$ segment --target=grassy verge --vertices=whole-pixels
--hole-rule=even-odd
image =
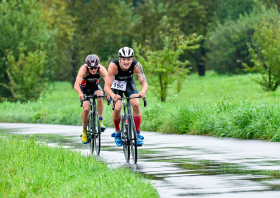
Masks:
[[[177,93],[174,85],[169,88],[169,95],[166,103],[162,103],[154,96],[155,90],[151,84],[147,95],[148,106],[142,109],[142,122],[141,129],[148,131],[157,131],[169,133],[192,134],[197,134],[210,135],[220,137],[231,137],[245,139],[264,139],[274,141],[280,141],[279,120],[279,109],[280,91],[272,92],[263,92],[260,86],[250,80],[256,75],[219,76],[209,71],[203,79],[195,74],[190,75],[182,85],[181,92]],[[51,91],[46,92],[38,102],[16,103],[4,102],[0,104],[0,122],[15,122],[38,123],[81,125],[81,115],[82,109],[79,105],[79,100],[77,95],[70,83],[64,82],[57,82],[54,87],[49,88]],[[111,116],[112,108],[104,104],[104,124],[109,127],[113,127]],[[139,104],[143,105],[142,100]]]
[[[34,139],[30,138],[26,139],[19,135],[17,136],[10,136],[0,137],[0,197],[103,197],[158,197],[157,191],[150,182],[143,179],[139,176],[131,173],[127,170],[122,168],[117,170],[110,169],[104,164],[97,161],[91,157],[88,158],[77,152],[59,147],[54,148],[38,142]]]

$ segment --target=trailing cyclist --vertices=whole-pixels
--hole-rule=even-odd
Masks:
[[[87,56],[85,60],[85,64],[80,67],[76,80],[74,87],[79,96],[83,110],[81,117],[82,117],[83,130],[82,137],[82,142],[85,144],[89,143],[88,142],[87,131],[87,122],[88,124],[90,106],[89,102],[87,98],[84,98],[84,94],[89,95],[95,94],[98,95],[103,95],[103,92],[99,82],[99,78],[102,77],[105,82],[107,75],[107,70],[103,66],[99,64],[99,58],[96,54],[91,54]],[[97,100],[97,109],[100,121],[101,130],[104,131],[106,128],[102,122],[103,118],[102,116],[103,114],[103,109],[104,105],[103,100],[104,99],[100,98],[98,99]]]
[[[122,98],[122,93],[124,93],[126,97],[138,97],[144,98],[146,93],[148,89],[148,84],[141,64],[137,60],[133,59],[134,53],[133,49],[126,47],[122,47],[118,52],[119,59],[114,60],[109,64],[108,71],[108,75],[105,82],[104,91],[116,102],[115,107],[113,111],[112,116],[115,128],[115,133],[111,135],[115,138],[115,142],[118,146],[122,146],[122,142],[120,130],[121,112],[121,101],[117,99]],[[141,112],[138,98],[134,99],[131,99],[130,102],[133,108],[133,116],[137,133],[137,145],[144,145],[144,137],[140,134],[141,116]],[[136,73],[139,81],[142,87],[141,91],[138,93],[135,82],[133,78],[133,73]]]

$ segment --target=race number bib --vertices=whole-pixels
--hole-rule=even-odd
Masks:
[[[111,88],[123,91],[126,91],[127,81],[122,81],[114,80],[112,85]]]

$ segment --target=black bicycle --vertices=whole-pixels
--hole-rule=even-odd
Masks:
[[[106,93],[105,95],[98,95],[95,94],[91,95],[84,95],[84,97],[88,99],[90,104],[89,119],[88,118],[87,130],[87,134],[89,141],[88,143],[91,154],[95,153],[98,157],[100,153],[101,143],[101,132],[104,132],[105,129],[101,130],[99,116],[96,107],[96,99],[106,97]]]
[[[130,99],[136,98],[140,98],[139,96],[137,97],[133,97],[119,98],[121,101],[123,109],[123,113],[121,117],[121,133],[123,145],[123,150],[125,158],[127,163],[129,163],[130,159],[130,154],[131,154],[134,164],[138,163],[137,162],[137,146],[141,146],[137,144],[137,134],[135,125],[131,109]],[[143,98],[144,103],[144,107],[146,107],[147,103],[145,98]],[[116,101],[113,101],[113,111],[115,107],[115,102]]]

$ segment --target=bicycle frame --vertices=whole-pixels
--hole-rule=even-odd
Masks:
[[[136,98],[140,98],[138,97],[128,97],[126,98],[120,98],[123,110],[123,113],[121,119],[121,130],[123,146],[123,150],[125,157],[127,163],[129,163],[130,157],[130,150],[135,165],[137,162],[137,134],[135,125],[131,109],[130,99]],[[143,98],[144,102],[144,108],[146,105],[146,100],[147,99]],[[115,101],[113,101],[113,110],[115,107]],[[127,102],[124,101],[126,100]]]
[[[106,97],[106,95],[98,95],[95,94],[91,95],[84,95],[86,96],[84,97],[89,99],[90,107],[88,122],[87,127],[87,134],[89,138],[89,146],[91,154],[95,153],[98,156],[100,154],[101,142],[101,131],[99,117],[96,107],[96,99],[99,98]]]

